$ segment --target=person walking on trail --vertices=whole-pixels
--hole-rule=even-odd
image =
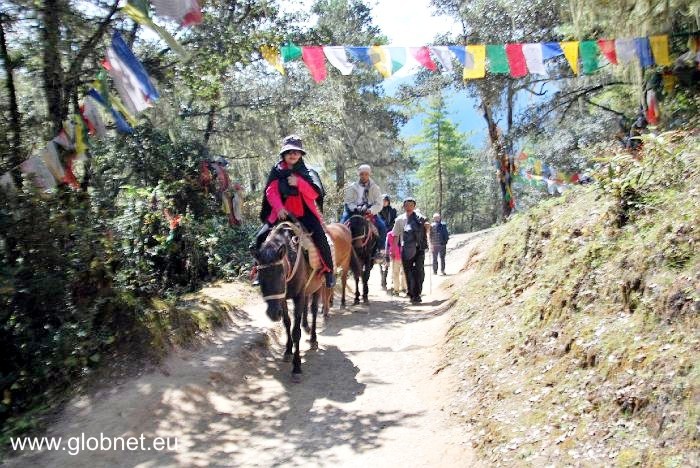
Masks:
[[[433,273],[437,276],[438,268],[438,256],[440,260],[440,267],[442,275],[445,275],[445,267],[446,247],[449,237],[447,226],[441,219],[441,215],[438,213],[433,214],[433,222],[430,226],[430,243],[432,254],[432,263]]]
[[[371,220],[377,228],[379,236],[373,255],[375,258],[379,257],[378,250],[384,248],[387,228],[383,220],[378,214],[382,208],[382,196],[381,189],[371,177],[371,168],[368,164],[363,164],[358,167],[358,172],[359,180],[346,187],[344,198],[344,212],[341,218],[341,223],[345,223],[353,214],[368,214]]]
[[[416,209],[416,200],[412,197],[404,198],[403,207],[405,212],[396,219],[392,232],[400,239],[402,262],[407,284],[407,294],[413,304],[422,302],[421,294],[425,275],[425,252],[428,248],[427,232],[430,226],[426,219]]]
[[[402,291],[406,291],[406,281],[402,263],[401,252],[401,248],[398,236],[396,236],[393,231],[388,231],[387,238],[386,251],[390,261],[390,267],[392,274],[392,287],[388,289],[388,294],[397,295]]]
[[[261,208],[260,218],[263,223],[257,234],[252,249],[259,250],[274,224],[278,221],[282,221],[293,215],[305,229],[309,232],[314,243],[319,250],[322,264],[322,272],[326,274],[326,286],[333,287],[335,283],[333,260],[330,247],[325,233],[323,220],[319,207],[325,194],[323,186],[316,172],[306,167],[303,157],[306,153],[303,147],[301,138],[295,135],[290,135],[283,139],[282,147],[279,153],[280,161],[273,166],[268,177]]]
[[[397,210],[391,206],[391,200],[389,194],[385,194],[382,196],[383,202],[383,206],[379,213],[379,215],[385,223],[387,230],[393,229],[394,223],[397,217]]]

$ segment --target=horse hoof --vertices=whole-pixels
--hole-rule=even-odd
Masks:
[[[368,298],[363,298],[363,304],[369,304],[369,302]]]
[[[291,379],[292,383],[301,383],[302,381],[302,374],[300,373],[292,373]]]
[[[311,342],[310,346],[310,350],[318,350],[318,343],[316,342]]]
[[[308,334],[310,334],[311,329],[309,329],[311,328],[307,325],[303,327],[305,332]]]
[[[357,300],[354,300],[353,305],[357,305],[361,303],[360,302],[359,299],[355,299]]]
[[[282,359],[283,362],[291,362],[292,358],[292,354],[287,354],[285,353]]]

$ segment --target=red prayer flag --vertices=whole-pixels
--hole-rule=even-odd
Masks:
[[[616,41],[612,40],[601,39],[597,41],[599,48],[601,52],[607,59],[611,63],[617,65],[618,63],[615,46],[615,42]]]
[[[425,46],[418,48],[413,50],[412,52],[416,60],[422,65],[431,71],[437,70],[437,65],[435,64],[430,56],[429,49]]]
[[[80,188],[79,184],[76,177],[73,172],[73,162],[77,156],[72,155],[66,159],[64,170],[64,176],[62,182],[69,185],[76,190]]]
[[[312,77],[316,83],[319,83],[326,79],[327,75],[327,70],[325,64],[325,55],[321,46],[304,46],[302,49],[302,58],[310,72]]]
[[[528,72],[525,58],[522,49],[522,44],[506,44],[505,47],[507,57],[510,69],[511,76],[515,78],[526,76]]]

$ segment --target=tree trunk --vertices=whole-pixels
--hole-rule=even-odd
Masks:
[[[9,154],[8,162],[11,168],[18,166],[21,162],[21,156],[20,152],[21,142],[21,116],[18,107],[13,73],[15,67],[9,55],[8,51],[3,23],[6,19],[5,15],[0,14],[0,57],[3,61],[6,78],[5,79],[8,97],[10,114],[10,127],[12,135],[9,145]]]
[[[49,118],[52,124],[52,137],[60,131],[64,117],[68,114],[63,104],[64,75],[59,52],[60,32],[60,14],[63,6],[60,0],[43,0],[42,16],[44,24],[43,33],[43,75]]]
[[[208,150],[209,141],[214,129],[216,117],[217,107],[216,103],[213,103],[210,107],[210,109],[207,115],[207,123],[204,134],[203,139],[203,145],[202,152]]]
[[[486,101],[482,101],[483,116],[487,124],[490,143],[495,155],[495,159],[498,166],[498,181],[501,191],[501,209],[503,217],[506,218],[511,214],[512,208],[511,171],[511,165],[506,151],[504,146],[504,142],[497,125],[493,118],[490,106]]]

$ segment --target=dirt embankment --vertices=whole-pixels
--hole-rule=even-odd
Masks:
[[[700,251],[700,200],[698,196],[697,136],[671,134],[646,143],[645,154],[614,158],[609,180],[602,176],[597,186],[581,187],[510,221],[468,255],[464,280],[452,286],[459,300],[454,311],[450,358],[462,380],[462,418],[470,426],[478,453],[494,465],[556,466],[700,466]]]

